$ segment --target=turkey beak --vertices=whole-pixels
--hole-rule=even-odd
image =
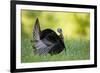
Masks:
[[[64,42],[64,38],[62,32],[60,32],[60,35],[59,35],[63,42]]]

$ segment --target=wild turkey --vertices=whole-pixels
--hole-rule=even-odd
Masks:
[[[56,33],[55,31],[54,33],[54,31],[50,29],[46,29],[41,31],[39,21],[37,17],[33,30],[33,43],[35,48],[36,48],[34,52],[36,54],[41,55],[45,55],[50,54],[51,55],[58,54],[63,51],[65,47],[64,42],[63,34],[62,33],[62,29],[58,28],[57,30],[60,34],[59,37]]]

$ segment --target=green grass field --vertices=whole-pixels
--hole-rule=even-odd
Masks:
[[[49,55],[44,56],[34,55],[33,51],[32,44],[30,41],[31,39],[23,37],[22,36],[21,43],[21,62],[24,63],[38,62],[42,62],[55,61],[67,61],[71,60],[69,61],[74,60],[86,60],[90,58],[90,41],[85,39],[68,39],[65,41],[66,51],[67,52],[63,51],[59,54],[55,55],[52,56],[48,54]]]
[[[90,59],[90,13],[84,12],[67,12],[59,11],[61,12],[57,11],[46,11],[32,10],[28,10],[22,9],[21,12],[21,62],[25,63],[38,62],[56,61],[67,61],[71,60],[69,61],[76,60],[85,60]],[[57,33],[58,36],[60,34],[57,32],[57,28],[61,28],[63,30],[64,42],[64,43],[66,47],[66,51],[67,52],[63,51],[59,54],[51,56],[51,55],[42,56],[34,55],[33,50],[35,49],[33,48],[32,47],[33,44],[29,41],[32,40],[32,34],[34,25],[37,18],[38,17],[40,25],[41,31],[45,29],[51,29]]]

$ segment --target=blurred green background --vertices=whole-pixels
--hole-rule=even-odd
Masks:
[[[71,60],[86,60],[90,58],[90,14],[88,13],[65,12],[59,12],[47,11],[43,11],[27,10],[21,10],[21,62],[27,63],[28,62],[36,62],[53,61],[62,61],[66,60],[64,61]],[[33,39],[32,36],[33,27],[35,23],[36,19],[37,18],[38,18],[40,23],[41,30],[48,28],[52,29],[53,30],[58,34],[57,32],[57,28],[62,28],[64,37],[64,41],[66,48],[66,52],[62,51],[60,54],[52,56],[48,54],[48,55],[44,57],[45,56],[42,56],[34,55],[33,50],[35,48],[32,48],[32,43],[29,41]]]

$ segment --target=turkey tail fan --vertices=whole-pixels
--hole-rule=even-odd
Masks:
[[[37,17],[35,24],[33,28],[33,35],[34,41],[36,41],[40,40],[40,35],[41,29],[40,31],[40,26],[38,18]]]

